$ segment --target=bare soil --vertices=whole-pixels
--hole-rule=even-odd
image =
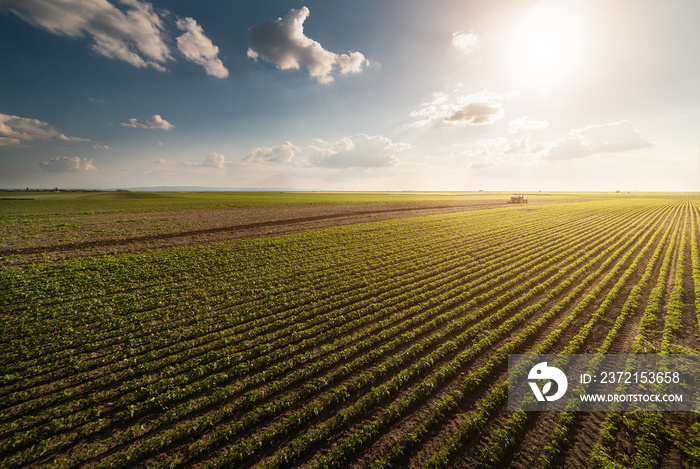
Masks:
[[[28,227],[5,230],[4,249],[0,249],[0,263],[18,264],[30,262],[40,254],[42,260],[53,259],[63,259],[96,255],[103,253],[127,253],[150,249],[206,243],[242,238],[296,232],[311,229],[403,218],[488,209],[523,209],[519,206],[507,204],[500,200],[475,201],[402,203],[322,204],[194,210],[183,210],[168,212],[129,213],[67,217],[62,223],[54,221],[51,226],[38,227],[21,236],[20,232]]]

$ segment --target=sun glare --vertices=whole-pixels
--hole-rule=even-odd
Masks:
[[[506,59],[511,70],[519,78],[545,85],[552,85],[561,80],[570,79],[582,65],[585,52],[585,40],[583,17],[574,10],[575,5],[570,2],[563,3],[541,2],[526,13],[514,26],[510,34]]]

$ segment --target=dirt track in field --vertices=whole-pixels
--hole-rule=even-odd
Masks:
[[[100,215],[76,218],[84,227],[78,229],[70,228],[43,237],[33,242],[12,243],[10,247],[0,250],[0,256],[21,256],[11,260],[11,264],[27,262],[36,255],[53,258],[69,258],[104,253],[123,253],[167,247],[188,245],[275,234],[297,232],[310,229],[402,218],[478,210],[524,208],[504,203],[501,199],[481,201],[425,203],[357,204],[323,204],[196,210],[110,215]],[[96,226],[111,227],[109,237],[92,229]],[[143,230],[145,223],[150,229]]]

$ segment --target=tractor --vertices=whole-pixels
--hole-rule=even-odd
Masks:
[[[511,196],[509,201],[506,203],[515,204],[527,204],[529,199],[522,194],[516,194],[512,196]]]

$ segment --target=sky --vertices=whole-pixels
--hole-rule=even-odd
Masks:
[[[550,0],[542,1],[396,0],[231,2],[223,0],[0,0],[0,188],[71,188],[102,189],[173,186],[326,190],[677,191],[700,191],[700,27],[700,2],[688,0]]]

